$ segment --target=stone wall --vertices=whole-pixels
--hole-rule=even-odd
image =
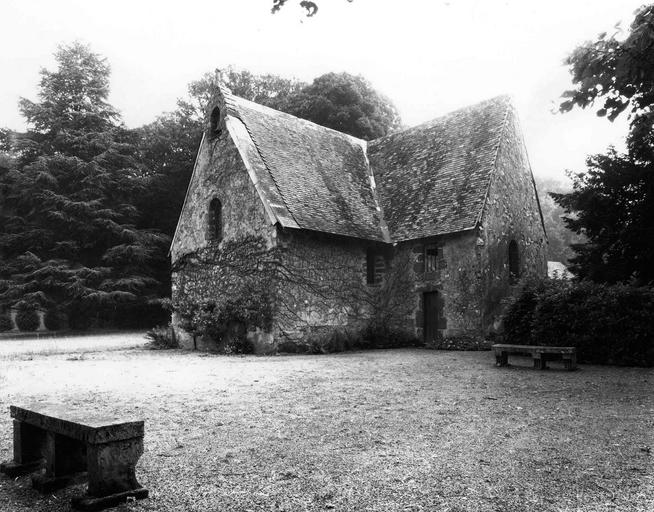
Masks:
[[[411,276],[414,286],[414,293],[415,314],[414,327],[417,338],[423,339],[424,313],[423,297],[425,292],[438,292],[442,303],[442,315],[438,327],[439,334],[443,337],[470,335],[478,336],[480,332],[480,306],[479,301],[482,294],[479,268],[480,248],[477,244],[477,237],[473,231],[469,231],[430,239],[409,242],[403,245],[403,250],[411,253],[413,262]],[[436,268],[431,272],[425,268],[425,246],[435,246],[437,250]]]
[[[546,254],[547,240],[540,213],[537,195],[526,150],[516,114],[510,110],[502,141],[497,154],[494,173],[488,193],[479,236],[480,241],[487,249],[481,253],[481,277],[483,281],[483,295],[481,299],[482,327],[488,333],[500,328],[500,318],[505,305],[505,299],[515,293],[519,280],[531,276],[546,277],[547,269]],[[512,240],[516,241],[518,248],[519,262],[519,276],[513,279],[509,272],[509,245]]]
[[[512,239],[517,243],[519,258],[519,278],[546,274],[545,246],[546,240],[527,156],[515,115],[511,112],[507,119],[503,139],[499,147],[481,223],[478,229],[393,246],[314,232],[282,228],[272,225],[236,147],[226,131],[219,138],[205,140],[200,150],[196,167],[171,253],[173,261],[173,303],[187,298],[199,303],[210,300],[220,301],[243,289],[244,282],[255,287],[263,276],[273,277],[271,289],[274,317],[271,329],[251,331],[249,335],[263,351],[273,349],[280,342],[302,342],[312,333],[338,328],[356,332],[371,324],[382,323],[422,339],[424,322],[424,292],[438,291],[442,316],[437,327],[442,339],[477,340],[498,328],[505,300],[515,292],[518,280],[509,274],[508,247]],[[222,203],[223,237],[219,243],[209,237],[209,205],[215,197]],[[216,348],[209,340],[193,339],[181,330],[179,315],[173,315],[173,322],[183,347]],[[435,245],[437,249],[435,268],[430,271],[425,266],[425,245]],[[368,262],[373,263],[374,273],[368,273]]]
[[[319,332],[327,328],[343,327],[353,331],[363,328],[372,313],[371,298],[374,288],[366,284],[366,254],[368,242],[313,232],[294,230],[280,230],[278,237],[281,259],[277,294],[276,337],[281,341],[301,342],[310,332]],[[378,272],[383,273],[383,263],[378,265]]]
[[[199,151],[196,167],[187,195],[187,205],[183,210],[171,252],[173,266],[172,283],[172,298],[174,305],[186,298],[198,302],[223,300],[241,285],[242,275],[255,272],[267,250],[273,250],[276,244],[276,228],[268,222],[264,209],[236,147],[225,130],[217,139],[205,139]],[[222,237],[220,241],[212,240],[209,234],[209,206],[214,197],[221,201],[222,207]],[[183,348],[216,348],[211,340],[194,339],[180,328],[181,319],[178,313],[173,313],[173,325]],[[266,336],[257,333],[257,338],[266,341]],[[250,257],[238,260],[244,253]]]
[[[424,312],[423,293],[435,291],[441,293],[443,314],[438,331],[444,339],[459,340],[465,345],[498,329],[507,298],[514,294],[520,280],[533,276],[544,277],[546,273],[546,237],[541,218],[538,200],[524,143],[516,115],[511,110],[507,119],[503,138],[499,147],[486,204],[479,229],[403,244],[402,250],[411,252],[413,262],[411,278],[415,288],[415,316],[414,327],[418,338],[423,338]],[[509,272],[509,242],[516,240],[519,257],[519,276],[513,278]],[[436,245],[438,251],[437,264],[433,272],[425,272],[425,245]]]

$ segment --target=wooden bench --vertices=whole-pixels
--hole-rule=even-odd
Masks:
[[[88,481],[87,494],[73,499],[73,507],[82,510],[100,510],[118,505],[129,498],[140,499],[148,497],[148,491],[136,481],[135,466],[143,451],[144,421],[125,421],[112,417],[90,418],[86,415],[75,415],[60,406],[40,405],[33,407],[10,406],[10,413],[14,421],[14,459],[0,465],[0,471],[12,477],[41,470],[31,478],[33,487],[42,492],[47,493],[60,488]]]
[[[508,354],[529,354],[533,359],[535,369],[547,369],[547,360],[553,360],[554,356],[559,356],[563,360],[565,369],[570,370],[576,369],[576,347],[558,347],[504,344],[496,344],[492,346],[495,353],[496,361],[496,366],[504,366],[508,365]]]

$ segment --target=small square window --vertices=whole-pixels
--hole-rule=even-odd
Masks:
[[[425,245],[425,258],[424,256],[425,263],[425,272],[435,272],[437,269],[437,261],[438,251],[436,245]]]

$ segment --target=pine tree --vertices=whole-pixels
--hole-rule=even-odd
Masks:
[[[155,231],[138,229],[139,211],[134,205],[144,186],[143,172],[135,158],[138,136],[122,125],[117,111],[108,102],[110,69],[107,62],[81,43],[59,48],[55,55],[58,67],[55,71],[41,70],[39,102],[21,99],[20,109],[30,128],[27,133],[12,136],[11,148],[16,157],[11,169],[3,175],[4,204],[0,213],[0,303],[11,306],[26,304],[49,308],[57,305],[82,318],[104,314],[122,305],[138,305],[155,298],[159,286],[150,269],[154,260],[164,253],[168,238]]]

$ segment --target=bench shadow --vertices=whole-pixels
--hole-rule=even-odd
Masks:
[[[85,494],[86,488],[86,484],[80,484],[74,485],[55,491],[44,494],[33,488],[31,478],[39,472],[12,478],[0,473],[0,494],[2,498],[0,501],[0,510],[2,507],[2,501],[24,509],[37,512],[41,510],[50,511],[56,505],[57,509],[66,510],[71,510],[71,502],[72,498]]]

